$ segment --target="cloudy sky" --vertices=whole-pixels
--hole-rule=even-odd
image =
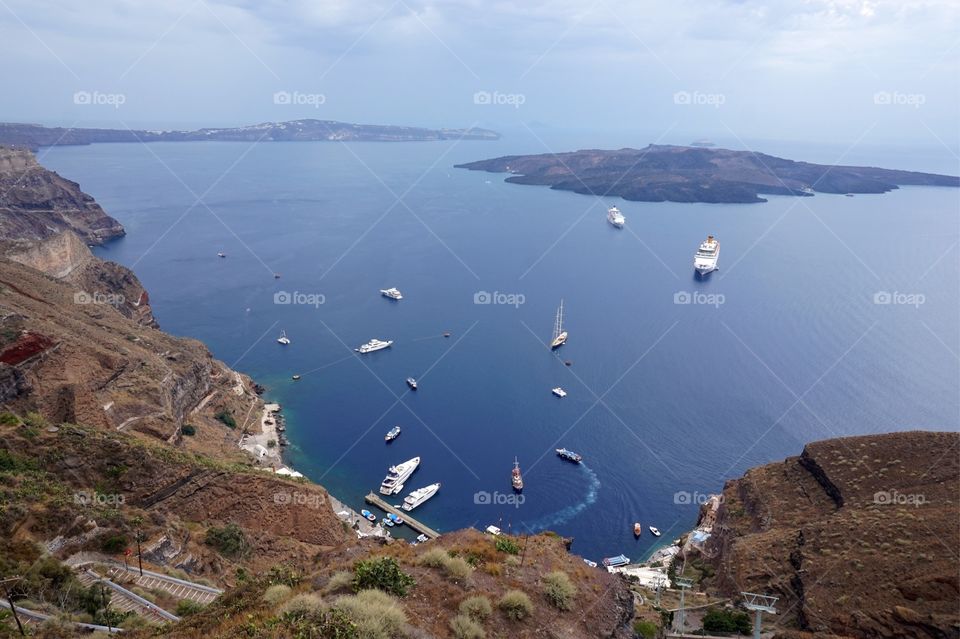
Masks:
[[[960,114],[960,3],[955,0],[674,0],[657,2],[498,0],[99,0],[87,3],[58,0],[0,0],[0,49],[4,56],[0,120],[59,124],[168,127],[218,126],[309,117],[360,122],[442,126],[484,125],[496,128],[532,124],[560,128],[698,131],[720,138],[739,136],[838,142],[908,140],[956,148]]]

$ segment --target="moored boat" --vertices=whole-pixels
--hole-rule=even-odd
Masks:
[[[277,342],[283,345],[288,345],[292,342],[291,341],[286,335],[285,331],[283,330],[282,329],[280,337],[278,337]]]
[[[361,515],[368,520],[372,522],[376,522],[376,515],[374,515],[371,511],[364,509],[362,510],[361,511]]]
[[[567,393],[562,387],[556,387],[551,390],[551,392],[556,396],[561,398],[566,397]]]
[[[390,467],[387,475],[380,486],[379,493],[387,495],[396,494],[402,491],[405,483],[420,464],[420,457],[416,457],[400,464]]]
[[[625,218],[618,208],[616,206],[612,206],[608,211],[607,219],[610,224],[617,228],[622,229],[625,223]]]
[[[630,559],[622,554],[614,557],[603,558],[602,562],[605,567],[615,567],[622,566],[626,565],[630,563]]]
[[[394,341],[390,340],[383,341],[375,338],[355,349],[356,352],[363,354],[381,350],[390,347]]]
[[[401,430],[400,426],[394,426],[385,436],[385,441],[390,442],[397,438],[400,434]]]
[[[634,536],[639,538],[641,536],[642,532],[642,527],[640,523],[641,522],[635,522],[634,525],[633,530]]]
[[[400,291],[396,287],[392,287],[387,289],[381,289],[380,291],[382,295],[388,298],[395,300],[402,300],[403,297]]]
[[[387,518],[395,524],[397,525],[401,525],[405,522],[401,517],[393,513],[388,513]]]
[[[659,529],[653,526],[649,526],[649,529],[652,534],[657,537],[661,536],[662,533],[659,530]]]
[[[512,485],[513,489],[517,492],[521,492],[523,490],[524,484],[519,466],[518,459],[515,457],[514,467],[512,471]]]
[[[550,347],[551,349],[555,349],[565,344],[569,333],[563,329],[563,301],[561,298],[561,302],[556,314],[553,335]]]
[[[406,384],[410,387],[411,390],[417,390],[418,384],[416,379],[412,377],[408,377],[406,380]]]
[[[413,491],[404,500],[402,509],[409,512],[421,505],[434,496],[438,491],[441,485],[440,483],[436,483]]]
[[[714,236],[708,235],[707,239],[701,243],[695,255],[694,266],[697,273],[701,275],[706,275],[718,268],[719,250],[720,252],[719,242]]]

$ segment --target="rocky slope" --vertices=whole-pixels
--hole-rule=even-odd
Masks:
[[[354,124],[327,120],[303,119],[283,122],[267,122],[243,127],[207,128],[191,131],[157,131],[45,127],[33,124],[0,123],[0,144],[17,145],[35,149],[41,146],[66,145],[79,145],[103,142],[209,141],[243,141],[247,142],[294,141],[432,141],[454,139],[477,140],[497,140],[500,136],[496,132],[481,128],[458,129],[432,129],[402,126]]]
[[[42,240],[68,230],[74,232],[89,244],[98,244],[124,234],[122,225],[104,212],[92,197],[82,192],[78,185],[41,166],[30,151],[0,146],[0,240],[22,242]]]
[[[960,632],[960,561],[956,555],[960,544],[960,433],[906,432],[829,440],[809,444],[799,456],[748,471],[743,478],[728,482],[706,554],[717,570],[709,586],[730,597],[742,591],[779,595],[777,624],[783,636],[802,633],[856,637],[957,637]]]
[[[903,185],[960,186],[959,177],[869,167],[829,166],[793,161],[764,154],[723,149],[681,147],[665,145],[650,145],[644,149],[584,150],[569,153],[509,156],[463,164],[457,168],[512,173],[507,182],[519,184],[538,185],[585,194],[622,197],[627,200],[657,202],[753,203],[766,201],[759,194],[810,196],[815,192],[832,193],[884,193]]]

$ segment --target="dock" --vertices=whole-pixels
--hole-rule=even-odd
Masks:
[[[365,497],[366,502],[382,510],[400,517],[404,520],[404,524],[417,532],[426,535],[429,539],[434,539],[440,536],[440,533],[425,525],[410,516],[410,513],[396,508],[389,504],[372,492]]]

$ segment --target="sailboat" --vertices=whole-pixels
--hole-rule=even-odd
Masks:
[[[560,305],[557,311],[554,328],[553,337],[550,345],[551,349],[555,349],[561,346],[566,342],[568,335],[567,331],[563,330],[563,301],[562,299]]]
[[[286,335],[285,331],[283,329],[280,336],[277,340],[277,342],[283,345],[288,345],[292,342],[291,341]]]

